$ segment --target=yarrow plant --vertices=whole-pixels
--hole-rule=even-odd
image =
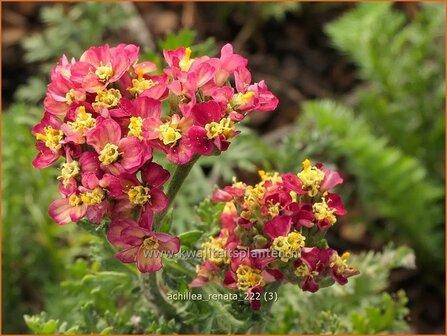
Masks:
[[[170,177],[170,173],[151,159],[153,150],[163,152],[169,161],[181,167],[195,160],[198,155],[213,155],[226,150],[237,135],[236,125],[251,111],[270,111],[276,108],[278,100],[268,89],[264,81],[252,84],[246,58],[233,53],[232,45],[227,44],[222,48],[220,58],[202,57],[192,58],[190,47],[163,52],[167,65],[162,75],[153,75],[157,68],[153,62],[138,62],[139,47],[121,44],[115,47],[103,46],[90,48],[77,60],[63,56],[51,72],[51,79],[44,102],[45,116],[32,130],[37,140],[36,147],[39,152],[32,165],[37,168],[46,168],[63,158],[58,179],[61,197],[49,205],[49,214],[59,224],[76,222],[85,217],[94,224],[99,224],[106,215],[111,221],[108,237],[111,243],[124,250],[115,256],[124,262],[136,262],[140,272],[156,271],[161,268],[161,260],[140,257],[145,250],[160,249],[179,251],[179,240],[175,236],[153,232],[154,215],[165,210],[170,202],[163,190],[163,185]],[[162,111],[165,101],[168,106],[166,113]]]
[[[45,113],[42,119],[33,129],[38,153],[32,164],[37,168],[45,168],[55,164],[62,158],[58,179],[60,196],[49,205],[49,215],[60,225],[85,219],[96,225],[108,223],[107,240],[119,250],[114,256],[124,263],[135,263],[141,273],[160,271],[163,254],[176,254],[180,249],[180,239],[174,235],[159,231],[159,224],[192,166],[200,156],[218,155],[227,149],[240,132],[236,126],[252,111],[270,112],[277,108],[278,100],[269,90],[264,81],[253,83],[246,58],[234,53],[231,45],[222,46],[220,57],[192,57],[191,48],[162,51],[167,65],[158,75],[156,64],[146,61],[138,62],[139,47],[122,43],[115,47],[103,46],[90,48],[77,60],[63,56],[51,72],[51,79],[44,102]],[[262,181],[253,187],[239,181],[215,192],[211,201],[226,203],[221,218],[222,227],[219,234],[202,245],[203,263],[197,267],[198,273],[190,287],[197,287],[211,281],[247,293],[261,293],[266,284],[283,281],[298,283],[303,290],[314,292],[332,280],[345,285],[348,277],[358,273],[346,264],[347,253],[340,255],[334,250],[321,244],[323,234],[346,212],[339,196],[330,190],[343,181],[337,172],[325,168],[320,164],[313,166],[306,160],[299,174],[260,173]],[[172,178],[167,168],[153,161],[153,150],[161,153],[176,167]],[[260,308],[260,298],[250,295],[251,307],[255,310]],[[170,181],[166,192],[163,186]]]
[[[324,169],[321,163],[312,166],[309,160],[305,160],[301,171],[297,174],[288,173],[284,174],[260,172],[261,182],[253,186],[238,181],[217,191],[212,196],[212,201],[226,203],[220,218],[221,226],[219,234],[202,244],[202,253],[203,263],[197,267],[197,276],[191,283],[192,287],[201,286],[210,281],[221,283],[228,288],[234,288],[246,293],[253,309],[260,309],[262,288],[267,284],[282,281],[298,283],[302,290],[312,292],[318,291],[321,285],[327,286],[335,282],[344,285],[349,277],[359,273],[347,265],[348,251],[340,255],[333,249],[329,248],[322,238],[327,230],[336,223],[337,217],[347,214],[339,194],[330,190],[344,181],[337,172],[329,169]]]

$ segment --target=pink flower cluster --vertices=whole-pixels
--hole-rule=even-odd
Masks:
[[[297,174],[288,173],[284,174],[260,172],[261,182],[253,186],[240,182],[236,182],[214,192],[211,201],[216,202],[224,202],[225,206],[220,218],[221,222],[220,233],[202,244],[201,254],[203,262],[197,269],[197,276],[192,282],[190,286],[194,287],[201,286],[209,281],[213,281],[246,293],[254,310],[259,310],[261,303],[261,296],[255,293],[262,293],[264,286],[270,283],[281,281],[296,283],[305,291],[316,292],[321,285],[336,282],[342,285],[347,284],[347,278],[359,272],[346,264],[349,253],[345,253],[340,256],[335,250],[321,244],[321,235],[337,222],[337,217],[346,215],[341,197],[330,189],[344,181],[336,171],[324,168],[322,164],[311,165],[310,160],[305,160],[301,171]]]
[[[191,58],[191,49],[183,48],[162,52],[168,65],[160,75],[156,75],[157,67],[153,62],[138,62],[139,47],[122,44],[115,47],[103,46],[90,48],[77,60],[68,60],[64,55],[51,72],[51,79],[44,102],[45,113],[42,119],[32,130],[37,140],[36,147],[39,152],[33,162],[35,168],[46,168],[63,158],[59,178],[60,198],[51,203],[48,210],[51,216],[59,225],[78,221],[85,217],[97,225],[107,215],[112,221],[109,233],[109,241],[123,250],[116,256],[124,262],[136,262],[141,272],[155,271],[161,268],[160,257],[144,258],[143,253],[148,250],[179,251],[178,237],[152,231],[153,215],[167,209],[169,201],[163,191],[163,186],[170,176],[168,171],[152,161],[152,150],[163,152],[169,161],[177,165],[187,164],[196,155],[211,155],[225,151],[238,133],[235,126],[251,111],[273,111],[279,102],[263,81],[252,84],[246,58],[234,53],[230,44],[223,46],[219,59],[206,56]]]

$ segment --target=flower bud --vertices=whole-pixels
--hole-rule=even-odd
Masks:
[[[253,237],[254,245],[255,248],[263,248],[267,245],[268,239],[263,236],[259,234],[258,234]]]

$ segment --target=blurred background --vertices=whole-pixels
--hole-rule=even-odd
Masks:
[[[160,50],[191,45],[194,55],[216,55],[224,43],[231,42],[236,51],[247,57],[255,82],[264,79],[281,101],[274,113],[254,114],[245,125],[247,129],[225,154],[218,158],[204,158],[194,169],[185,189],[176,201],[175,224],[178,233],[193,228],[198,219],[191,209],[211,193],[216,184],[225,185],[233,176],[250,183],[257,181],[256,170],[298,171],[304,158],[333,164],[346,179],[341,191],[349,212],[328,237],[330,246],[359,253],[362,276],[343,300],[347,307],[329,308],[324,302],[308,304],[309,317],[291,302],[286,302],[273,313],[278,317],[269,332],[289,333],[295,330],[294,320],[313,320],[312,308],[319,313],[339,309],[335,315],[318,315],[329,328],[304,330],[310,333],[345,331],[363,333],[386,332],[445,333],[445,52],[445,6],[440,3],[191,3],[3,3],[2,8],[2,318],[3,333],[156,332],[170,332],[168,328],[149,319],[145,328],[137,329],[144,319],[125,304],[139,294],[126,287],[127,278],[106,271],[112,262],[101,257],[104,246],[90,234],[73,225],[58,227],[47,216],[47,206],[56,196],[57,169],[35,170],[30,164],[36,153],[30,129],[43,115],[42,102],[51,68],[62,54],[77,57],[90,46],[108,43],[135,43],[141,46],[142,58],[160,62]],[[335,329],[338,324],[352,329]]]

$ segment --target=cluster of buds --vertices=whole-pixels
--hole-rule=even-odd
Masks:
[[[116,255],[123,262],[136,263],[141,272],[157,271],[162,267],[160,255],[148,255],[147,251],[162,251],[175,252],[179,250],[178,237],[152,230],[154,215],[168,208],[169,200],[163,191],[163,186],[170,177],[169,172],[152,160],[153,149],[165,154],[168,161],[180,166],[190,163],[196,155],[213,155],[226,150],[237,135],[236,125],[251,111],[273,111],[279,102],[263,81],[252,84],[246,58],[234,53],[230,44],[223,46],[219,59],[206,56],[191,58],[191,48],[182,48],[163,52],[167,67],[158,72],[156,64],[146,61],[138,62],[139,47],[121,44],[115,47],[103,46],[90,48],[77,60],[68,60],[64,55],[51,72],[51,79],[44,102],[45,112],[43,118],[32,130],[37,140],[36,147],[39,152],[32,164],[38,169],[53,165],[62,157],[59,180],[60,197],[49,205],[49,214],[60,225],[86,218],[97,225],[106,215],[112,221],[107,235],[111,243],[123,250]]]
[[[224,202],[225,206],[220,218],[221,226],[219,234],[202,244],[201,255],[204,262],[197,267],[197,276],[189,286],[196,287],[212,281],[248,294],[253,310],[259,309],[261,302],[260,296],[253,293],[262,293],[265,285],[273,282],[284,281],[298,284],[303,291],[316,292],[320,287],[336,282],[342,285],[346,284],[349,277],[359,273],[347,265],[348,252],[340,255],[320,239],[327,230],[337,222],[337,217],[345,215],[346,211],[340,196],[330,190],[344,181],[337,172],[323,167],[321,162],[313,166],[309,160],[304,160],[302,169],[298,174],[288,173],[284,174],[260,172],[261,181],[254,186],[236,181],[231,185],[215,191],[211,200],[215,202]]]

